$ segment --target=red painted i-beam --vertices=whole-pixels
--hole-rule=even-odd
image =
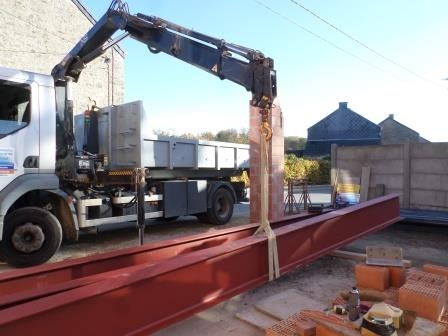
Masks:
[[[24,296],[19,300],[12,300],[0,310],[0,329],[2,335],[48,335],[54,333],[68,335],[146,335],[231,297],[268,281],[267,240],[263,235],[244,235],[238,239],[227,239],[222,235],[222,243],[199,249],[186,246],[187,252],[175,256],[107,270],[106,273],[97,273],[47,285],[67,286],[66,288],[38,296],[34,299]],[[278,247],[281,274],[315,259],[368,233],[378,230],[399,220],[398,195],[389,195],[371,201],[275,228]],[[14,294],[2,292],[0,298]],[[72,281],[85,282],[72,286]],[[182,249],[180,244],[175,249]]]

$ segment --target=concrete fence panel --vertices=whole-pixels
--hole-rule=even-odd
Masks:
[[[333,144],[332,151],[332,184],[337,183],[335,176],[342,175],[346,178],[360,178],[363,167],[370,167],[370,176],[364,180],[369,185],[362,185],[361,188],[368,188],[368,200],[383,194],[396,193],[400,194],[400,204],[402,208],[448,211],[448,143],[403,143],[405,144],[349,147],[339,147]]]

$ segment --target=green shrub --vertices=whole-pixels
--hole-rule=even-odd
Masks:
[[[329,160],[311,160],[307,159],[299,158],[292,154],[288,154],[285,156],[284,171],[284,181],[286,185],[289,179],[300,179],[307,178],[309,184],[326,184],[330,183],[330,176],[331,164]]]

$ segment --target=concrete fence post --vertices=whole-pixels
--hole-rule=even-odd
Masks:
[[[411,188],[410,184],[411,176],[411,143],[407,140],[403,145],[403,193],[401,203],[401,208],[410,208],[410,200]]]

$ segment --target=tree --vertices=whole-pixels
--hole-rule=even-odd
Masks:
[[[285,150],[301,150],[305,148],[306,143],[307,139],[302,137],[292,136],[285,136],[284,141],[284,146]]]
[[[215,137],[215,140],[218,141],[226,142],[239,143],[248,144],[249,142],[248,131],[247,129],[243,129],[239,132],[235,129],[226,129],[228,130],[223,130],[218,132]]]
[[[189,139],[198,139],[199,136],[197,134],[195,135],[191,133],[185,133],[179,136],[180,138]]]
[[[153,132],[155,135],[160,136],[172,136],[174,135],[170,133],[170,132],[158,129],[154,129]]]
[[[235,129],[228,129],[219,131],[216,135],[209,131],[198,134],[187,133],[180,135],[176,135],[169,132],[158,129],[154,130],[154,135],[177,137],[189,139],[198,139],[210,141],[216,141],[238,143],[245,144],[249,144],[249,137],[247,129],[241,129],[239,132]]]
[[[202,133],[197,137],[202,140],[213,141],[215,139],[215,135],[211,132],[204,132]]]

